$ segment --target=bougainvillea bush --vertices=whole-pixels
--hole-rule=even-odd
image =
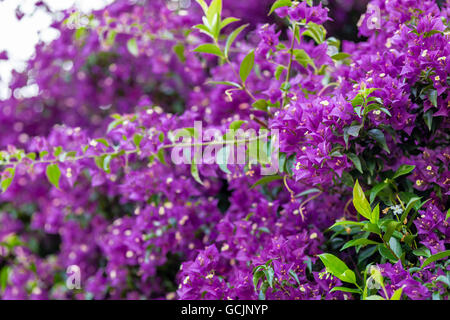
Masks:
[[[9,98],[0,102],[0,299],[423,299],[448,300],[450,283],[449,167],[450,161],[449,82],[450,65],[449,2],[423,0],[321,1],[261,0],[134,1],[118,0],[101,10],[86,15],[69,10],[51,26],[59,31],[59,37],[49,44],[40,43],[24,71],[13,73]],[[257,157],[244,151],[245,161],[236,163],[232,149],[243,145],[256,147]],[[198,122],[204,132],[211,129],[221,140],[199,140]],[[259,133],[258,137],[229,138],[230,129]],[[194,155],[213,146],[213,152],[199,161]],[[31,97],[23,92],[28,86],[37,86],[39,92]],[[174,161],[173,153],[178,147],[183,161]]]

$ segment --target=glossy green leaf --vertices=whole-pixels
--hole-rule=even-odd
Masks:
[[[46,169],[46,175],[50,183],[59,189],[59,183],[61,175],[61,172],[59,167],[58,164],[49,164]]]
[[[365,223],[367,224],[364,224],[363,230],[380,235],[381,235],[381,231],[377,224],[369,223]]]
[[[274,272],[273,268],[269,267],[264,269],[264,273],[266,277],[268,283],[270,287],[273,287],[274,273]]]
[[[363,173],[361,162],[359,158],[356,154],[352,153],[348,153],[347,156],[352,162],[355,166],[355,167],[359,172]]]
[[[196,0],[197,3],[201,6],[204,13],[206,14],[208,10],[208,6],[206,2],[204,1],[206,0]]]
[[[402,222],[407,218],[409,212],[410,212],[417,202],[421,200],[421,198],[419,197],[414,197],[410,199],[400,219],[401,223]]]
[[[156,156],[156,157],[162,164],[167,165],[167,163],[164,156],[164,149],[159,149],[155,156]]]
[[[370,192],[370,198],[369,196],[370,202],[371,204],[375,199],[378,193],[388,186],[389,184],[385,182],[381,182],[373,187]]]
[[[357,180],[353,189],[353,203],[355,207],[355,208],[358,212],[360,214],[367,219],[370,220],[372,211],[370,205],[365,196],[364,192],[359,184],[359,181]]]
[[[230,34],[227,39],[224,51],[226,57],[228,57],[230,48],[237,37],[248,25],[249,24],[245,24],[236,29],[231,33]]]
[[[243,60],[240,66],[239,74],[241,79],[243,83],[245,83],[253,68],[254,64],[255,55],[254,54],[254,50],[251,50]]]
[[[194,52],[212,54],[221,57],[223,57],[223,53],[222,52],[218,46],[214,44],[203,44],[201,45],[200,45],[193,50]]]
[[[6,168],[4,171],[8,173],[4,174],[4,178],[1,181],[1,186],[2,192],[6,192],[12,183],[13,180],[15,175],[15,168]]]
[[[327,271],[336,277],[345,282],[356,284],[356,278],[354,272],[348,268],[346,264],[341,260],[333,255],[331,254],[326,253],[318,255],[321,260],[325,266]]]
[[[230,146],[227,145],[219,150],[217,153],[216,157],[216,161],[222,171],[228,174],[232,174],[231,173],[227,166],[229,156],[230,156],[231,151]]]
[[[130,53],[134,56],[137,57],[139,55],[139,51],[136,39],[134,38],[132,38],[127,41],[127,48]]]
[[[185,46],[180,42],[173,46],[173,48],[172,48],[174,52],[180,61],[180,62],[184,63],[186,61],[185,50]]]
[[[209,84],[222,85],[226,85],[235,87],[240,89],[242,88],[241,85],[234,82],[226,81],[210,81],[206,82]]]
[[[309,65],[313,66],[313,68],[316,68],[314,61],[306,52],[305,50],[301,49],[295,49],[293,53],[294,55],[294,59],[305,68]]]
[[[273,175],[275,176],[266,176],[260,179],[252,185],[250,189],[252,189],[256,187],[256,186],[263,185],[270,183],[270,182],[282,179],[282,177],[278,175]]]
[[[418,248],[414,250],[413,249],[413,254],[417,256],[427,257],[427,258],[431,256],[431,251],[427,248],[425,246],[421,246],[423,247]]]
[[[321,25],[315,24],[317,23],[309,22],[307,26],[307,30],[302,33],[304,34],[302,35],[311,37],[318,44],[322,44],[325,40],[326,35],[326,31],[324,27]]]
[[[368,135],[376,141],[382,148],[384,150],[388,153],[390,153],[390,151],[387,145],[384,133],[381,130],[377,129],[372,129],[368,131]]]
[[[305,196],[310,194],[312,193],[316,193],[320,192],[320,190],[316,188],[312,188],[308,189],[302,192],[295,196],[300,197]]]
[[[397,170],[394,175],[392,179],[394,179],[400,176],[408,174],[414,170],[415,166],[413,165],[401,165]]]
[[[279,0],[275,1],[271,7],[271,8],[268,15],[272,14],[274,11],[275,10],[282,7],[289,6],[289,7],[292,6],[292,1],[290,0]]]
[[[346,59],[352,56],[350,54],[341,52],[341,53],[336,54],[330,57],[334,60],[338,61]]]
[[[439,260],[450,256],[450,250],[445,250],[447,251],[440,252],[429,257],[424,261],[421,267],[421,269],[425,268],[425,267],[434,262]]]
[[[386,230],[384,235],[383,236],[383,240],[387,242],[389,242],[389,241],[397,227],[402,224],[400,222],[392,220],[393,221],[389,221],[386,225]]]
[[[329,228],[329,229],[333,228],[337,226],[358,226],[362,227],[366,224],[364,222],[350,221],[338,221],[330,227]]]
[[[268,110],[268,104],[266,100],[262,99],[255,101],[252,105],[254,108],[259,110],[266,111]]]
[[[245,123],[247,122],[244,120],[236,120],[232,122],[229,126],[230,129],[233,130],[237,130]]]
[[[196,163],[191,163],[191,174],[192,176],[199,184],[204,185],[201,179],[200,178],[198,168]]]
[[[378,224],[380,214],[380,210],[379,205],[378,203],[375,208],[372,210],[371,219],[370,218],[371,223],[376,224]]]
[[[358,238],[360,239],[356,239],[348,241],[341,249],[341,251],[342,251],[350,247],[359,246],[373,245],[377,245],[381,243],[364,238]]]
[[[7,285],[10,272],[10,268],[9,266],[5,266],[1,269],[0,274],[0,287],[2,292],[5,290]]]
[[[227,17],[229,18],[225,18],[220,24],[220,29],[222,29],[229,25],[229,24],[239,21],[240,19],[233,17]]]
[[[355,293],[359,294],[361,292],[357,289],[355,289],[343,287],[333,287],[329,292],[331,293],[337,291],[339,291],[351,293]]]

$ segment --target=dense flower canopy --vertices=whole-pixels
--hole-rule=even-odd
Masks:
[[[86,16],[70,10],[52,26],[61,34],[52,43],[38,45],[24,72],[15,72],[9,86],[13,95],[0,103],[0,265],[0,299],[448,299],[450,283],[450,220],[448,200],[450,193],[450,140],[449,101],[450,65],[449,1],[407,0],[260,1],[200,0],[184,8],[184,1],[148,0],[119,0]],[[277,173],[267,176],[263,174],[264,161],[242,164],[198,163],[171,163],[169,155],[176,142],[175,130],[194,127],[195,121],[224,135],[228,128],[278,130],[279,150],[269,147],[279,158]],[[78,266],[82,285],[74,291],[66,285],[69,266]],[[33,84],[39,88],[37,96],[23,97],[22,89]]]

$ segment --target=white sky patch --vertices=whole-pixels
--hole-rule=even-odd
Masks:
[[[52,16],[46,12],[44,8],[36,8],[35,3],[39,0],[0,0],[0,52],[7,50],[9,61],[0,60],[0,100],[8,98],[11,94],[7,84],[11,79],[11,72],[14,68],[19,71],[23,70],[25,66],[25,62],[35,53],[35,46],[39,41],[50,42],[59,36],[59,32],[55,29],[49,27],[52,22]],[[43,0],[54,13],[74,7],[83,12],[100,9],[108,4],[113,2],[113,0]],[[19,21],[16,16],[16,10],[17,6],[26,15]]]

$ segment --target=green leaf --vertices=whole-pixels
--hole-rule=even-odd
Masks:
[[[58,190],[59,188],[59,183],[61,175],[61,172],[59,167],[58,164],[49,164],[46,169],[46,175],[50,183],[56,187]]]
[[[320,190],[316,188],[312,188],[308,189],[302,192],[295,196],[297,197],[301,197],[309,194],[314,193],[320,192]]]
[[[217,153],[216,157],[216,161],[222,171],[228,174],[232,174],[231,173],[227,166],[229,156],[231,152],[230,146],[227,145],[219,150]]]
[[[282,179],[282,177],[278,175],[275,175],[271,176],[266,176],[260,179],[251,186],[250,189],[252,189],[256,187],[256,186],[263,185],[270,183],[270,182]]]
[[[253,68],[254,64],[255,55],[254,54],[254,50],[251,50],[243,60],[240,66],[240,70],[239,71],[240,77],[243,83],[245,83]]]
[[[177,56],[180,61],[180,62],[184,63],[186,61],[185,52],[185,46],[180,42],[173,46],[173,48],[172,48],[174,52]]]
[[[348,149],[348,144],[349,136],[358,137],[359,135],[360,130],[362,127],[361,123],[356,125],[353,125],[343,128],[344,140]]]
[[[200,178],[198,168],[196,163],[191,163],[191,174],[192,176],[199,184],[204,185],[201,179]]]
[[[370,196],[369,198],[371,204],[375,199],[375,198],[380,191],[381,191],[389,185],[388,183],[382,182],[372,188],[370,192]]]
[[[374,209],[373,211],[372,209],[371,220],[370,218],[371,223],[376,224],[378,224],[380,214],[380,210],[379,205],[378,203]]]
[[[382,256],[387,259],[393,262],[395,262],[398,260],[395,257],[384,244],[380,244],[379,246],[378,244],[378,250],[381,255]]]
[[[447,212],[445,220],[448,220],[450,217],[450,209],[448,209]]]
[[[261,286],[260,291],[258,297],[259,300],[265,300],[266,298],[266,293],[269,286],[268,282],[266,281],[264,281]]]
[[[296,61],[304,67],[306,68],[309,64],[310,65],[315,69],[316,67],[313,59],[307,54],[305,50],[301,49],[295,49],[294,52],[294,57]]]
[[[230,129],[233,130],[238,130],[242,125],[243,124],[247,122],[244,120],[235,120],[237,121],[233,121],[229,126]]]
[[[123,123],[126,120],[124,119],[119,119],[121,118],[117,119],[113,121],[108,125],[107,132],[108,133],[119,125]]]
[[[372,138],[388,153],[390,153],[390,151],[387,145],[384,133],[381,130],[377,129],[372,129],[368,131],[368,135]]]
[[[2,192],[6,192],[7,190],[10,186],[11,185],[15,175],[15,168],[7,168],[6,167],[5,172],[9,172],[8,173],[5,178],[1,181],[1,186]]]
[[[289,6],[289,7],[292,6],[292,1],[290,0],[277,0],[272,6],[270,10],[268,15],[271,15],[274,11],[275,10],[282,7]]]
[[[424,113],[423,118],[429,130],[431,131],[433,126],[433,109],[432,111],[431,109]]]
[[[208,10],[208,6],[206,2],[203,0],[196,0],[197,3],[201,6],[204,13],[206,14]]]
[[[214,35],[213,35],[210,30],[207,26],[200,24],[193,27],[197,29],[201,32],[207,35],[213,39],[214,39]]]
[[[417,256],[422,256],[427,257],[427,258],[431,256],[431,253],[429,249],[424,246],[423,246],[414,250],[413,249],[413,254]]]
[[[100,157],[101,159],[101,165],[99,167],[103,170],[108,173],[110,173],[110,164],[112,157],[112,155],[108,154],[109,155],[104,155]]]
[[[402,222],[407,218],[408,214],[417,202],[421,200],[421,198],[419,197],[414,197],[410,199],[400,219],[401,223]]]
[[[368,248],[361,250],[361,251],[358,255],[357,265],[358,264],[359,264],[363,261],[367,259],[373,255],[377,250],[377,247],[368,247]]]
[[[327,271],[336,277],[343,281],[355,284],[356,282],[356,278],[354,272],[348,268],[346,264],[341,260],[333,255],[331,254],[326,253],[318,255],[321,260],[325,266]]]
[[[352,162],[355,166],[355,167],[359,172],[363,173],[361,162],[359,158],[356,154],[352,153],[346,153],[347,156]]]
[[[273,288],[274,271],[271,267],[269,267],[264,269],[264,273],[266,277],[267,281],[269,284],[269,286]]]
[[[387,242],[389,242],[394,232],[399,225],[401,225],[401,223],[397,221],[392,220],[387,223],[386,228],[385,234],[383,236],[383,240]]]
[[[240,19],[233,17],[229,17],[225,19],[220,23],[220,29],[222,29],[226,27],[228,25],[235,22],[239,21]]]
[[[264,111],[267,111],[268,109],[268,105],[267,101],[263,99],[260,99],[258,100],[251,105],[256,109]]]
[[[401,258],[403,252],[402,249],[401,245],[398,239],[394,237],[391,237],[389,241],[389,244],[393,252],[395,253],[397,257]]]
[[[322,44],[325,40],[326,35],[326,31],[324,27],[321,25],[315,24],[317,23],[309,22],[307,26],[307,30],[302,33],[304,34],[302,35],[311,37],[318,44]]]
[[[222,10],[222,0],[213,0],[210,5],[206,13],[206,16],[211,26],[214,19],[218,14],[220,17]]]
[[[139,148],[142,140],[143,138],[144,137],[140,134],[136,133],[133,137],[133,141],[136,147]]]
[[[139,51],[136,39],[134,38],[132,38],[127,41],[127,48],[130,53],[134,56],[137,57],[139,55]]]
[[[7,285],[10,271],[10,267],[8,266],[6,266],[2,268],[0,274],[0,287],[2,292],[5,290]]]
[[[207,10],[206,15],[206,21],[204,20],[205,25],[210,29],[214,39],[217,41],[220,33],[221,25],[222,2],[222,1],[223,0],[213,0]]]
[[[289,272],[290,276],[295,280],[298,285],[300,285],[301,284],[299,280],[298,276],[295,272],[294,270],[290,269]]]
[[[253,272],[253,283],[255,290],[256,291],[257,291],[260,280],[265,275],[263,270],[263,266],[258,266],[261,268],[257,268],[256,271]]]
[[[437,107],[437,99],[438,93],[437,95],[437,90],[433,89],[428,91],[428,97],[430,101],[434,107]]]
[[[234,82],[226,81],[210,81],[206,82],[209,84],[222,85],[227,85],[232,86],[237,88],[242,89],[241,85]]]
[[[405,175],[413,171],[415,167],[414,165],[401,165],[397,170],[394,175],[392,179],[394,179],[400,176]]]
[[[330,227],[328,228],[330,229],[337,226],[344,226],[348,225],[353,226],[359,226],[361,227],[365,225],[365,223],[364,222],[350,221],[338,221]]]
[[[230,34],[227,39],[224,51],[226,57],[228,57],[229,51],[233,43],[237,37],[248,25],[249,24],[245,24],[236,29],[231,33]]]
[[[358,238],[360,239],[356,239],[348,241],[341,249],[341,251],[342,251],[350,247],[357,246],[364,246],[373,244],[376,245],[381,244],[378,242],[374,241],[364,238]]]
[[[436,261],[444,258],[450,256],[450,250],[445,250],[447,251],[440,252],[431,256],[424,261],[421,267],[421,269],[422,269],[432,263]]]
[[[356,125],[354,125],[347,127],[347,130],[348,134],[354,137],[358,137],[359,135],[360,130],[362,127],[361,123]]]
[[[341,52],[341,53],[336,54],[330,57],[334,60],[338,61],[343,60],[352,56],[350,54]]]
[[[339,291],[351,293],[355,293],[359,294],[361,292],[357,289],[353,289],[344,287],[334,287],[328,292],[333,293],[331,292]]]
[[[356,210],[364,217],[369,220],[370,220],[371,215],[372,211],[370,205],[365,196],[364,192],[360,186],[358,180],[357,180],[353,189],[353,203],[355,207]]]
[[[367,224],[364,224],[363,230],[368,231],[372,233],[374,233],[378,235],[381,235],[381,231],[377,224],[369,223],[365,223]]]
[[[192,51],[195,51],[193,52],[212,54],[218,56],[222,58],[223,57],[223,53],[222,52],[218,46],[214,44],[203,44],[201,45],[200,45]]]
[[[278,65],[277,67],[274,75],[275,75],[276,80],[280,80],[281,76],[283,72],[283,71],[287,69],[286,67],[282,65]]]
[[[164,156],[164,149],[159,149],[157,153],[156,154],[157,159],[162,163],[162,164],[167,165],[167,163]]]

